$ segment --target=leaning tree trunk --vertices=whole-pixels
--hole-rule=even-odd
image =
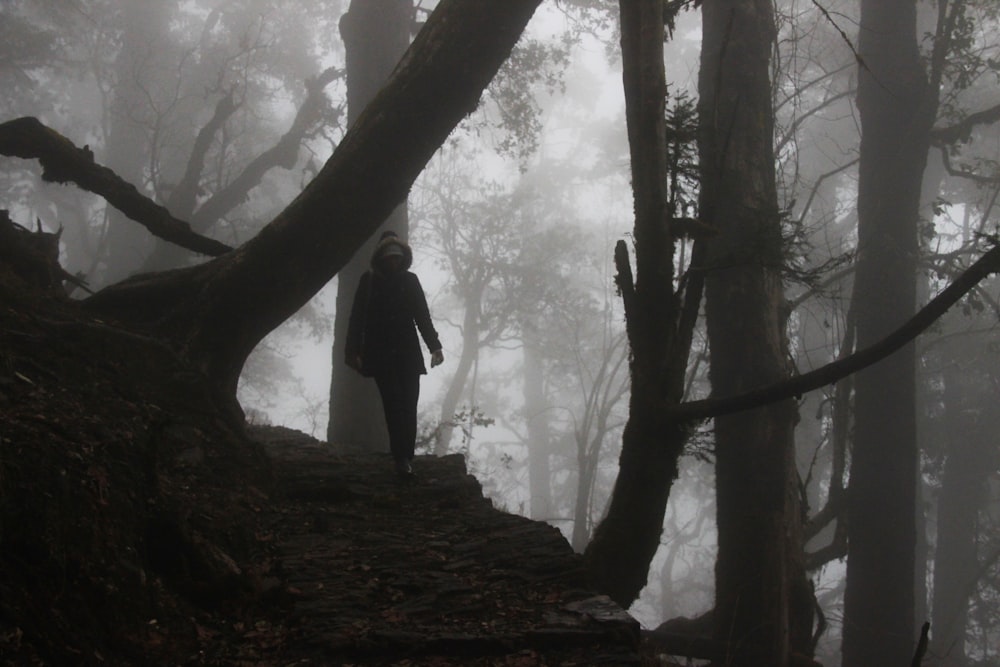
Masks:
[[[858,207],[858,258],[853,303],[857,319],[857,344],[861,348],[876,342],[914,313],[916,304],[917,234],[921,184],[935,112],[918,48],[916,32],[916,8],[913,0],[862,0],[861,9],[859,86],[858,101],[862,132],[860,155]],[[908,663],[914,647],[915,490],[917,475],[914,348],[911,344],[857,376],[855,386],[855,434],[848,495],[848,557],[844,615],[843,660],[845,667],[872,667]]]
[[[715,395],[736,395],[756,386],[778,382],[788,377],[788,348],[782,278],[783,256],[780,217],[775,183],[770,63],[775,35],[771,0],[705,0],[699,94],[701,187],[700,217],[719,231],[708,243],[705,290],[712,390]],[[792,651],[808,652],[811,627],[811,599],[804,569],[794,436],[797,413],[794,402],[787,399],[766,407],[715,418],[715,435],[718,545],[714,636],[721,664],[743,667],[788,666]]]
[[[507,0],[501,3],[482,3],[477,0],[442,0],[404,57],[394,75],[352,127],[318,175],[292,203],[256,237],[238,249],[197,267],[136,278],[104,290],[85,302],[92,310],[171,338],[179,352],[221,390],[234,397],[241,368],[255,345],[317,293],[349,260],[405,197],[417,176],[457,124],[477,106],[481,94],[509,54],[541,0]]]
[[[364,245],[338,274],[327,441],[363,449],[385,451],[388,446],[388,437],[375,384],[346,366],[344,359],[348,322],[354,295],[361,277],[369,268],[370,257],[377,239],[373,238]],[[348,123],[353,124],[389,77],[409,43],[414,11],[412,0],[353,0],[348,11],[341,19],[340,28],[346,51]],[[390,213],[382,228],[392,230],[405,240],[408,230],[408,212],[405,199]]]

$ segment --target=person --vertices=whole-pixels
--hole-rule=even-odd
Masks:
[[[346,363],[361,374],[374,379],[381,397],[396,472],[403,479],[413,478],[412,461],[415,447],[420,376],[427,373],[417,334],[418,330],[431,354],[431,368],[441,364],[444,359],[441,342],[433,325],[423,289],[416,275],[409,270],[413,256],[410,246],[390,230],[382,234],[372,256],[371,269],[363,274],[356,291],[350,314],[345,349]]]

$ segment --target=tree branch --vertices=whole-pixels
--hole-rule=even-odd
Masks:
[[[626,321],[626,330],[629,334],[628,338],[633,347],[637,342],[633,340],[635,333],[635,329],[639,324],[635,321],[639,316],[635,302],[636,298],[635,293],[634,279],[631,267],[627,246],[625,240],[620,240],[615,244],[614,259],[616,270],[615,282],[622,299]]]
[[[191,215],[194,228],[203,232],[237,205],[245,200],[249,191],[258,185],[266,172],[276,165],[290,170],[295,165],[301,145],[309,130],[321,115],[325,96],[323,92],[326,86],[344,73],[340,68],[330,67],[316,77],[306,81],[307,96],[300,107],[288,131],[278,140],[276,144],[253,159],[235,179],[212,196]]]
[[[942,158],[943,165],[948,174],[957,178],[963,178],[982,185],[992,185],[997,184],[999,179],[995,176],[984,176],[963,168],[956,168],[952,165],[950,153],[947,146],[940,146],[939,148]]]
[[[235,102],[231,89],[216,105],[212,118],[199,132],[194,142],[184,175],[167,201],[168,209],[178,214],[190,217],[195,208],[206,155],[216,134],[239,107]]]
[[[930,622],[925,622],[922,627],[920,636],[915,653],[911,662],[911,667],[920,667],[927,650],[928,644],[928,636],[930,628]]]
[[[938,146],[948,145],[970,140],[972,131],[979,125],[988,125],[1000,121],[1000,104],[968,115],[957,124],[946,127],[934,128],[931,132],[932,144]]]
[[[102,196],[107,202],[160,238],[192,251],[209,256],[221,256],[232,249],[227,245],[195,233],[187,223],[172,216],[166,208],[154,202],[108,168],[95,163],[92,153],[86,145],[81,149],[57,132],[47,127],[34,117],[24,117],[0,124],[0,154],[27,159],[38,159],[43,169],[42,179],[48,182],[61,183],[73,182],[83,189]]]
[[[234,395],[241,368],[256,344],[315,295],[349,260],[407,195],[418,175],[461,120],[476,109],[482,93],[509,54],[541,0],[508,0],[486,3],[475,0],[442,0],[385,85],[350,127],[327,162],[313,180],[273,221],[238,249],[214,261],[163,274],[147,280],[129,280],[106,288],[85,302],[95,312],[125,315],[132,324],[157,327],[161,335],[174,339],[186,358],[227,392]],[[150,294],[160,295],[158,303],[150,303]]]
[[[1000,272],[1000,246],[995,246],[956,278],[953,282],[903,325],[876,344],[810,372],[789,380],[758,388],[737,396],[699,400],[663,407],[671,418],[681,421],[696,421],[759,407],[790,398],[798,397],[805,393],[836,382],[883,359],[912,341],[980,282],[991,274]]]

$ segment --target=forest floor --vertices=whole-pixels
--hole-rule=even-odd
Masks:
[[[275,463],[277,497],[262,525],[277,546],[272,556],[283,581],[287,613],[280,632],[267,634],[267,646],[244,645],[241,649],[268,658],[268,664],[505,665],[638,665],[638,624],[617,605],[586,588],[580,561],[556,528],[493,509],[476,480],[467,474],[462,456],[420,457],[415,461],[416,480],[403,483],[394,476],[388,455],[345,454],[296,432],[268,428],[251,430]]]
[[[459,456],[417,459],[415,483],[398,483],[385,456],[349,453],[280,427],[244,427],[234,407],[205,388],[204,382],[158,341],[88,316],[73,303],[30,290],[4,271],[0,261],[0,665],[198,665],[275,667],[297,665],[660,665],[642,654],[639,626],[626,612],[586,587],[580,560],[555,528],[494,509]]]

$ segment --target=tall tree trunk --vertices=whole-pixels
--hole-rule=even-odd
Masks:
[[[134,279],[103,290],[85,302],[91,310],[158,333],[172,341],[178,351],[224,393],[234,397],[240,370],[255,345],[314,296],[347,262],[406,196],[417,176],[457,124],[477,106],[481,94],[510,53],[541,0],[506,0],[502,3],[482,3],[477,0],[442,0],[418,35],[407,56],[368,109],[356,121],[318,175],[284,211],[247,244],[212,261],[194,267]]]
[[[931,647],[928,654],[939,659],[935,664],[963,667],[968,663],[965,645],[965,639],[969,616],[969,604],[980,568],[977,555],[978,514],[984,498],[987,480],[995,466],[990,451],[993,435],[992,430],[981,426],[994,392],[975,381],[969,382],[969,377],[976,377],[977,371],[962,363],[968,350],[956,351],[947,358],[951,364],[944,374],[944,432],[947,439],[947,450],[937,509],[937,537],[934,563]]]
[[[705,290],[712,393],[727,396],[787,378],[789,355],[782,281],[783,251],[774,169],[770,59],[775,39],[773,9],[771,0],[705,0],[699,93],[701,184],[700,217],[720,231],[708,244]],[[786,400],[767,407],[715,418],[718,545],[714,635],[722,664],[742,667],[787,666],[792,650],[808,651],[811,628],[811,599],[804,569],[794,436],[797,414],[794,401]]]
[[[913,314],[916,306],[917,230],[921,185],[929,144],[929,133],[936,113],[917,47],[915,0],[862,0],[859,46],[860,58],[858,104],[862,126],[858,204],[859,226],[858,257],[853,303],[857,319],[857,344],[861,349],[879,340]],[[916,529],[915,486],[917,475],[914,348],[911,344],[858,375],[855,384],[855,435],[848,495],[848,528],[849,552],[844,610],[843,663],[847,667],[878,667],[909,662],[915,641],[914,596]]]
[[[366,242],[338,274],[327,441],[351,447],[371,450],[388,451],[388,435],[382,415],[379,396],[374,382],[361,376],[345,365],[344,358],[349,315],[355,292],[361,277],[369,269],[370,256],[377,241],[376,237]],[[345,45],[349,126],[354,123],[387,80],[408,46],[414,19],[413,0],[352,0],[348,11],[341,19],[340,32]],[[381,228],[394,230],[404,240],[408,235],[408,218],[405,200],[387,216]]]
[[[625,608],[636,599],[648,579],[649,565],[659,546],[666,503],[677,472],[677,463],[687,437],[685,426],[664,417],[663,401],[680,402],[687,354],[676,349],[678,309],[673,289],[674,242],[671,233],[666,191],[665,86],[663,54],[664,32],[663,3],[658,0],[645,0],[621,3],[623,73],[632,174],[635,221],[636,278],[634,285],[624,242],[616,248],[617,281],[625,304],[627,332],[632,353],[630,364],[631,386],[629,417],[624,430],[618,474],[607,511],[585,552],[585,563],[596,586]]]
[[[531,518],[544,521],[552,519],[552,496],[550,459],[551,451],[550,414],[548,401],[545,395],[543,359],[539,345],[536,326],[528,316],[522,319],[521,329],[524,333],[522,350],[524,367],[523,380],[524,416],[526,422],[527,436],[530,513]]]

